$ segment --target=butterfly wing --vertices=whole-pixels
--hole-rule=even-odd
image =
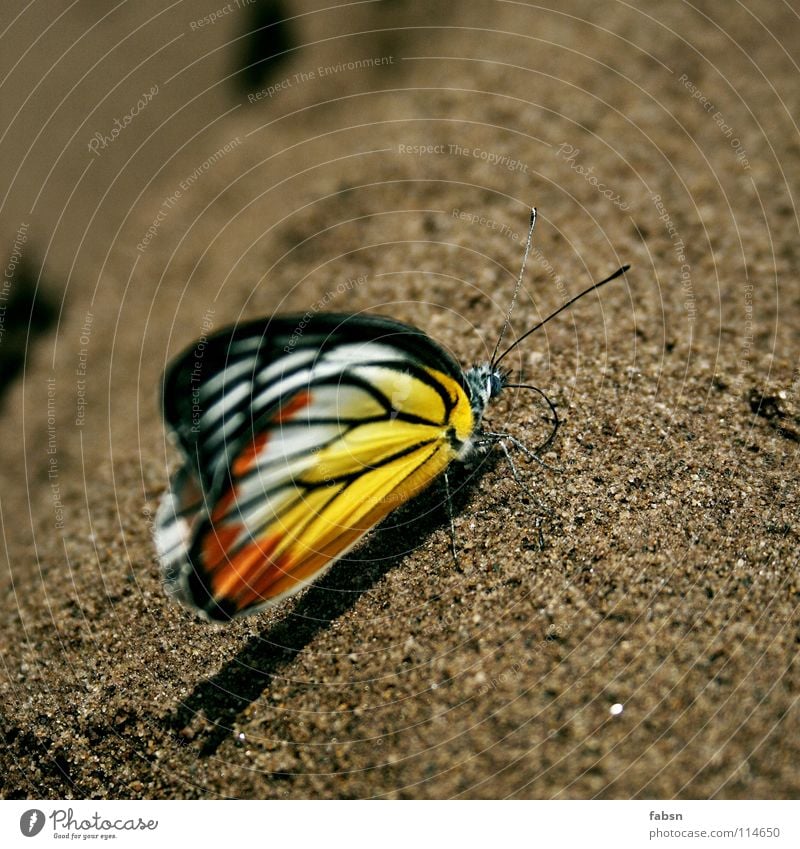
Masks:
[[[310,314],[255,322],[219,333],[180,356],[166,373],[164,387],[164,414],[187,459],[162,501],[156,521],[156,543],[169,588],[177,597],[210,619],[226,619],[258,610],[305,587],[347,551],[383,517],[421,491],[453,461],[474,431],[474,418],[459,364],[419,329],[383,317]]]

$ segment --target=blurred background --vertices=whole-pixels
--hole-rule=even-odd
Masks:
[[[162,3],[48,2],[5,2],[0,35],[0,253],[0,412],[5,439],[0,475],[3,791],[5,797],[708,797],[796,797],[798,721],[797,451],[800,444],[797,179],[800,160],[796,9],[778,0],[739,4],[570,0],[566,3],[245,0]],[[207,627],[164,597],[150,537],[152,517],[176,459],[158,410],[159,379],[168,359],[197,337],[244,318],[309,309],[384,313],[419,325],[468,366],[492,352],[518,271],[531,204],[541,216],[512,332],[519,333],[583,288],[628,261],[634,270],[516,349],[511,366],[554,398],[565,421],[549,460],[561,473],[523,464],[533,501],[500,460],[459,499],[456,525],[461,569],[451,567],[447,529],[434,521],[377,532],[317,588],[262,616],[221,629]],[[528,438],[547,423],[528,397],[510,396],[496,418]],[[543,515],[543,550],[534,527]]]

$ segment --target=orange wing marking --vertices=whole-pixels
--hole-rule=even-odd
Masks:
[[[229,550],[241,532],[242,526],[237,524],[222,527],[210,526],[202,545],[202,559],[205,569],[212,573],[227,556]]]
[[[271,421],[275,423],[282,423],[287,421],[294,417],[296,413],[311,403],[311,393],[307,391],[297,393],[290,401],[279,409],[277,413],[272,417]]]
[[[216,504],[210,516],[212,523],[215,523],[223,518],[227,514],[235,499],[235,488],[233,487],[226,491]]]
[[[270,433],[266,431],[255,436],[251,443],[237,456],[232,466],[232,471],[235,477],[240,477],[246,474],[253,466],[256,462],[259,455],[264,449],[269,441]]]
[[[211,579],[212,596],[218,600],[234,598],[239,596],[242,591],[251,591],[250,580],[255,572],[257,572],[265,560],[269,559],[270,554],[277,546],[282,538],[283,534],[274,534],[263,542],[253,541],[236,553]],[[241,604],[237,604],[237,608],[241,608]],[[280,557],[275,561],[281,561]]]
[[[206,572],[210,574],[212,594],[218,600],[236,598],[238,610],[260,600],[268,582],[284,575],[289,558],[286,554],[279,555],[273,560],[270,556],[283,538],[283,534],[274,534],[263,542],[251,542],[243,547],[232,557],[228,557],[228,552],[244,528],[239,523],[221,527],[217,527],[235,503],[237,486],[233,485],[219,500],[211,514],[211,524],[202,548],[202,558]],[[231,468],[234,477],[241,477],[252,469],[269,442],[270,432],[266,431],[255,436],[250,444],[241,451],[234,461]],[[278,424],[288,421],[311,403],[311,392],[305,391],[297,394],[270,419],[272,423]],[[260,574],[266,561],[269,565],[265,576]],[[255,579],[257,586],[250,585]]]

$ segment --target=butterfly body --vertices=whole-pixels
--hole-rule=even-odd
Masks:
[[[183,452],[185,463],[162,500],[156,520],[156,544],[169,591],[205,618],[225,620],[272,605],[316,579],[386,515],[424,490],[455,461],[464,461],[481,448],[480,423],[487,405],[505,386],[505,373],[487,364],[464,371],[448,353],[418,328],[386,317],[317,313],[261,320],[223,330],[177,357],[164,377],[164,415]]]

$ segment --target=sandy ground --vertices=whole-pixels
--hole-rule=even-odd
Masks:
[[[800,296],[796,189],[800,162],[797,11],[777,0],[741,4],[574,2],[552,9],[507,3],[379,3],[318,12],[312,4],[285,3],[289,23],[248,35],[253,20],[241,8],[199,25],[221,5],[128,4],[101,19],[95,4],[35,3],[11,22],[2,38],[2,231],[10,259],[24,255],[27,273],[2,279],[31,287],[59,318],[27,335],[24,372],[4,386],[0,480],[2,644],[0,784],[4,798],[357,797],[695,798],[796,797],[800,789],[798,498]],[[544,468],[520,460],[521,488],[501,456],[461,479],[456,499],[457,568],[438,490],[396,514],[310,591],[260,616],[223,627],[206,626],[164,597],[151,539],[152,517],[177,457],[165,437],[156,402],[159,376],[168,358],[207,328],[273,312],[319,308],[386,313],[424,327],[466,366],[485,358],[495,342],[520,261],[530,203],[541,216],[513,331],[519,333],[582,287],[627,261],[634,270],[531,338],[510,361],[555,400],[564,422]],[[543,408],[527,393],[507,393],[489,418],[534,445],[548,429]],[[282,54],[264,72],[232,76],[248,52]],[[29,317],[4,312],[0,352],[11,337]]]

